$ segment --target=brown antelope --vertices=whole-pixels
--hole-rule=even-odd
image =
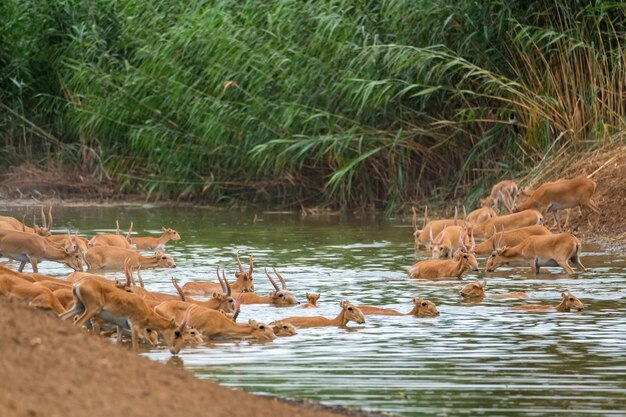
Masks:
[[[141,298],[135,294],[121,290],[111,283],[89,277],[85,277],[73,286],[74,304],[71,309],[60,315],[63,320],[80,315],[74,324],[81,326],[91,319],[97,316],[102,319],[116,324],[121,327],[127,327],[128,321],[133,328],[147,328],[157,331],[164,336],[170,352],[174,355],[178,354],[184,342],[183,333],[189,316],[189,312],[177,326],[175,319],[169,319],[157,313]],[[134,339],[132,348],[137,349],[136,337]]]
[[[584,308],[583,303],[575,296],[570,292],[564,292],[560,294],[562,298],[560,303],[555,306],[549,305],[519,305],[510,308],[513,310],[520,310],[538,312],[548,312],[552,311],[561,312],[568,312],[572,310],[578,311],[582,311]]]
[[[251,338],[262,341],[269,341],[277,338],[270,326],[251,320],[246,324],[240,324],[235,322],[232,317],[228,316],[222,312],[198,306],[192,306],[189,310],[189,304],[178,301],[167,301],[155,307],[155,311],[167,317],[177,318],[185,314],[186,309],[190,312],[189,325],[201,332],[204,338],[208,339],[220,337],[240,337]]]
[[[515,211],[521,211],[529,209],[539,210],[545,215],[546,212],[553,212],[560,232],[561,227],[558,215],[558,210],[580,206],[581,208],[585,208],[599,215],[601,210],[590,200],[596,189],[596,183],[592,180],[583,175],[568,179],[564,179],[553,182],[546,183],[537,188],[524,202],[520,203],[515,207]],[[589,222],[589,212],[587,218]]]
[[[45,237],[50,236],[50,229],[53,223],[52,212],[52,206],[49,207],[48,216],[48,222],[46,219],[43,206],[41,206],[41,216],[43,227],[38,227],[34,217],[33,228],[26,226],[24,222],[9,216],[0,216],[0,229],[18,231],[29,233],[33,233]]]
[[[89,271],[96,270],[123,270],[126,259],[130,259],[129,263],[129,267],[135,269],[139,267],[146,268],[158,267],[169,268],[175,268],[176,265],[172,257],[162,252],[157,251],[152,257],[145,257],[133,250],[116,247],[106,246],[97,246],[95,247],[90,247],[87,252],[85,258]]]
[[[456,252],[453,260],[443,260],[435,259],[420,261],[407,270],[410,278],[438,279],[439,278],[459,278],[467,270],[478,271],[478,264],[474,253],[475,243],[472,236],[472,244],[468,251],[463,241],[465,236],[459,236],[459,248]]]
[[[296,327],[293,325],[279,320],[276,321],[270,326],[275,335],[279,337],[283,337],[296,335],[297,333]]]
[[[133,222],[131,222],[130,227],[125,237],[119,233],[119,224],[116,220],[117,230],[116,234],[108,233],[100,234],[95,236],[88,242],[88,246],[92,247],[105,246],[122,248],[127,249],[136,249],[135,245],[131,243],[131,235],[133,226]]]
[[[467,227],[465,224],[462,226],[447,226],[433,241],[431,249],[432,251],[432,259],[447,258],[451,258],[452,256],[459,247],[460,237],[461,235],[465,236],[465,245],[470,244],[469,238],[467,234]]]
[[[509,180],[505,180],[498,183],[493,186],[489,197],[480,201],[483,207],[493,207],[497,208],[500,203],[510,212],[512,212],[518,192],[518,187],[514,181]]]
[[[247,273],[244,271],[237,252],[236,258],[239,268],[239,272],[235,272],[236,281],[231,285],[232,291],[237,293],[244,292],[254,292],[254,285],[252,277],[253,265],[253,259],[250,255],[249,269]],[[220,283],[201,281],[192,281],[185,283],[182,288],[185,295],[197,295],[206,296],[222,289],[222,284]]]
[[[211,298],[205,301],[198,301],[191,299],[185,295],[183,291],[174,278],[172,278],[172,282],[178,293],[181,301],[187,302],[192,305],[196,305],[210,309],[234,314],[235,310],[235,301],[232,296],[231,287],[223,271],[221,278],[219,274],[219,266],[216,273],[222,287],[221,291],[216,291],[211,294]]]
[[[475,282],[469,283],[464,286],[460,291],[461,296],[467,299],[481,299],[481,300],[485,297],[485,293],[486,281],[482,281],[476,280]],[[511,299],[528,298],[528,294],[521,292],[516,292],[516,293],[492,295],[491,298],[502,298]]]
[[[46,239],[54,245],[61,247],[67,245],[70,239],[69,235],[63,234],[56,234],[54,235],[49,235]],[[88,248],[87,241],[85,238],[79,236],[76,232],[71,238],[72,242],[76,244],[81,254],[84,256]]]
[[[494,227],[499,231],[506,231],[534,225],[539,225],[543,224],[543,216],[537,210],[525,210],[520,212],[496,217],[489,220],[472,228],[473,233],[477,237],[481,237],[486,239],[492,235]]]
[[[174,229],[162,227],[163,234],[159,238],[151,237],[138,237],[130,239],[130,243],[135,245],[136,249],[141,250],[161,250],[165,249],[165,244],[171,240],[176,241],[181,239],[180,235]]]
[[[574,235],[567,233],[537,236],[531,236],[527,238],[518,245],[511,247],[502,247],[499,242],[493,245],[493,252],[487,259],[486,271],[492,272],[502,265],[514,260],[526,260],[530,262],[531,269],[535,274],[539,273],[541,267],[554,266],[561,266],[567,274],[573,275],[574,271],[569,265],[568,261],[572,261],[579,270],[586,271],[580,260],[581,243]]]
[[[415,208],[413,208],[413,218],[414,238],[416,250],[421,248],[423,245],[429,252],[431,249],[433,240],[431,236],[437,236],[445,227],[456,225],[458,212],[457,208],[455,206],[455,214],[454,219],[435,220],[431,221],[428,220],[428,209],[426,206],[424,214],[424,222],[423,227],[420,231],[417,227],[417,217]]]
[[[465,218],[466,222],[470,224],[468,225],[475,226],[481,224],[493,218],[497,217],[497,215],[493,209],[489,207],[481,207],[469,213]]]
[[[298,305],[300,303],[295,296],[289,291],[287,289],[286,283],[283,277],[273,268],[274,272],[281,283],[282,288],[279,288],[275,281],[274,281],[265,268],[265,273],[269,280],[274,287],[276,291],[272,291],[266,296],[261,296],[255,293],[242,293],[239,295],[242,304],[269,304],[280,307]]]
[[[353,321],[359,324],[365,323],[365,318],[359,308],[348,301],[346,300],[340,302],[341,312],[333,319],[331,319],[319,316],[309,317],[291,317],[278,320],[283,323],[288,323],[298,328],[324,327],[329,326],[345,327],[349,321]],[[271,326],[279,321],[276,321],[269,324]]]
[[[413,297],[412,300],[415,305],[411,311],[407,313],[402,313],[392,309],[382,308],[371,306],[358,306],[358,307],[364,315],[379,315],[400,316],[409,315],[417,317],[429,317],[436,316],[440,314],[434,303],[428,300],[425,300],[421,297]]]
[[[307,303],[300,306],[302,308],[317,308],[317,302],[320,298],[320,294],[318,293],[310,293],[306,292]]]
[[[70,235],[68,242],[63,248],[59,247],[48,242],[46,238],[33,233],[10,231],[4,230],[0,232],[0,253],[9,258],[21,262],[18,271],[22,272],[26,263],[30,262],[34,273],[38,272],[38,264],[39,260],[47,260],[62,263],[75,270],[82,270],[83,266],[83,258]]]
[[[59,301],[49,289],[35,284],[23,279],[22,274],[16,272],[4,267],[0,267],[0,295],[4,296],[10,299],[15,299],[19,301],[26,302],[29,306],[39,308],[53,310],[58,314],[64,311],[63,307]]]
[[[497,233],[494,229],[494,234],[488,239],[476,245],[475,250],[476,255],[482,255],[491,254],[495,240],[496,241],[501,238],[503,246],[514,246],[520,243],[528,237],[538,235],[548,235],[552,233],[543,225],[534,225]]]

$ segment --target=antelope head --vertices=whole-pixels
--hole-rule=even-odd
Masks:
[[[83,271],[83,255],[78,246],[76,242],[72,237],[68,229],[68,238],[63,245],[63,249],[67,256],[64,261],[65,265],[77,271]]]
[[[469,250],[465,244],[465,240],[467,236],[466,230],[463,230],[459,236],[459,248],[455,254],[455,259],[462,259],[463,262],[466,268],[476,272],[479,271],[479,266],[474,252],[475,248],[475,242],[473,233],[471,239],[471,245]]]
[[[159,251],[155,252],[154,257],[158,260],[158,264],[160,267],[169,268],[175,268],[176,264],[173,258],[163,252]]]
[[[226,313],[234,313],[236,309],[235,301],[232,296],[232,292],[230,284],[227,279],[223,269],[221,277],[219,271],[219,266],[217,267],[216,274],[219,282],[222,287],[222,292],[215,292],[211,295],[213,299],[219,301],[219,306],[216,310],[222,311]]]
[[[445,255],[445,250],[444,243],[446,232],[445,228],[437,237],[437,241],[433,240],[432,235],[432,227],[430,231],[430,236],[432,255],[432,259],[439,259],[440,257]]]
[[[475,282],[466,284],[461,290],[459,294],[465,298],[482,298],[486,295],[484,290],[486,286],[486,280],[481,283],[478,279]]]
[[[251,328],[251,337],[259,341],[273,341],[276,337],[272,328],[266,324],[258,322],[254,320],[249,320],[248,324]]]
[[[494,226],[494,233],[492,237],[492,248],[493,250],[491,254],[487,259],[486,266],[486,272],[493,272],[499,267],[503,265],[508,263],[508,258],[506,258],[505,254],[508,248],[507,246],[502,246],[502,242],[504,235],[504,230],[498,235]]]
[[[320,294],[318,293],[308,293],[307,291],[306,295],[307,301],[310,305],[317,307],[317,301],[319,300],[320,296]]]
[[[162,232],[163,230],[164,234],[168,235],[170,240],[177,241],[181,239],[181,238],[179,234],[176,230],[170,228],[162,227]]]
[[[42,225],[40,228],[36,223],[35,216],[33,216],[33,228],[36,234],[41,235],[39,236],[47,237],[51,235],[50,229],[51,229],[53,223],[52,212],[52,206],[49,207],[48,214],[48,221],[44,213],[44,208],[45,207],[41,206],[41,217]]]
[[[359,324],[365,323],[365,318],[362,312],[359,308],[348,301],[344,300],[340,302],[340,306],[342,309],[345,319],[346,323],[350,321],[353,321]]]
[[[563,308],[566,311],[574,310],[581,311],[584,309],[583,303],[575,296],[570,292],[562,292],[561,295],[562,299],[559,307]]]
[[[287,289],[286,283],[282,275],[277,272],[275,268],[272,269],[276,275],[281,283],[282,288],[279,288],[275,281],[271,277],[266,268],[265,269],[265,273],[271,283],[276,291],[271,291],[268,296],[272,299],[271,303],[276,306],[290,306],[295,305],[300,303],[295,296],[289,291]]]
[[[185,344],[185,339],[184,334],[192,309],[196,306],[192,306],[187,310],[183,319],[179,325],[177,325],[174,319],[170,319],[169,324],[167,328],[163,329],[163,335],[165,340],[172,355],[177,355]]]
[[[421,297],[413,297],[413,301],[415,305],[410,314],[416,317],[429,317],[436,316],[440,314],[435,305],[432,301],[425,300]]]
[[[285,322],[281,320],[277,320],[271,326],[271,327],[275,335],[279,337],[292,336],[297,334],[296,327],[289,323]]]
[[[254,292],[255,289],[252,275],[253,269],[253,255],[250,256],[249,264],[249,268],[247,272],[244,269],[240,260],[239,256],[239,252],[237,252],[236,257],[237,262],[239,271],[234,273],[237,281],[242,283],[243,286],[241,292]]]

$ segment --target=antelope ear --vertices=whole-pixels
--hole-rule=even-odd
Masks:
[[[413,297],[413,300],[416,305],[421,303],[423,300],[423,298],[421,297]]]
[[[566,298],[567,296],[568,295],[564,292],[561,293],[562,298]]]
[[[169,325],[172,329],[173,328],[177,327],[176,324],[175,320],[176,319],[172,318],[171,317]]]
[[[269,297],[274,297],[276,295],[276,291],[270,291],[268,294]]]
[[[216,298],[222,293],[215,292],[212,293],[212,298]]]
[[[310,296],[308,292],[305,293],[305,294],[308,299],[309,297]]]
[[[168,230],[164,227],[162,227],[162,231],[165,232]]]
[[[486,280],[483,280],[482,284],[482,288],[485,288],[487,283],[486,284]]]

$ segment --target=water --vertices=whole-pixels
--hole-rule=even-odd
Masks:
[[[491,416],[594,415],[626,415],[626,298],[626,258],[623,252],[606,253],[602,248],[585,245],[581,260],[590,271],[569,278],[553,267],[535,278],[526,267],[504,268],[494,273],[466,274],[463,280],[433,283],[407,279],[404,270],[415,261],[410,230],[399,220],[386,221],[374,216],[348,219],[337,216],[301,218],[298,214],[286,215],[255,213],[250,213],[196,209],[134,208],[69,208],[55,210],[56,225],[79,226],[84,233],[114,229],[115,219],[119,218],[124,229],[132,219],[138,232],[157,232],[162,225],[176,228],[183,240],[167,247],[179,266],[174,270],[153,270],[142,273],[149,289],[173,293],[169,276],[174,275],[181,281],[215,279],[215,267],[222,264],[232,274],[235,268],[234,253],[240,249],[244,265],[250,252],[254,254],[256,292],[266,293],[271,288],[262,271],[264,266],[275,266],[287,280],[289,289],[305,302],[305,291],[322,293],[318,309],[280,308],[243,305],[239,322],[252,318],[265,322],[296,315],[336,316],[340,300],[410,311],[412,296],[419,295],[436,303],[442,315],[434,318],[368,316],[366,325],[349,324],[348,329],[326,328],[300,330],[298,335],[263,344],[246,341],[212,341],[210,345],[183,351],[180,356],[185,368],[204,378],[259,394],[314,399],[322,402],[410,416],[479,415]],[[581,313],[532,313],[513,311],[509,307],[531,301],[487,298],[478,304],[465,303],[457,293],[463,284],[476,278],[487,279],[487,294],[526,291],[531,300],[556,305],[562,291],[572,291],[587,307]],[[152,359],[168,363],[172,356],[164,349],[145,350],[144,354]],[[40,270],[55,275],[67,274],[67,269],[45,261]],[[11,210],[20,219],[22,208]]]

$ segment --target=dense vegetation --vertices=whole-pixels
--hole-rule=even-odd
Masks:
[[[611,140],[613,133],[624,129],[626,3],[595,1],[527,1],[395,0],[373,2],[358,0],[187,1],[183,0],[6,0],[0,3],[0,141],[0,159],[4,168],[22,163],[51,164],[88,173],[101,172],[114,179],[122,191],[171,198],[192,198],[215,202],[247,202],[309,206],[320,205],[393,208],[428,197],[457,197],[468,192],[470,201],[492,180],[535,170],[551,155],[602,145]]]

